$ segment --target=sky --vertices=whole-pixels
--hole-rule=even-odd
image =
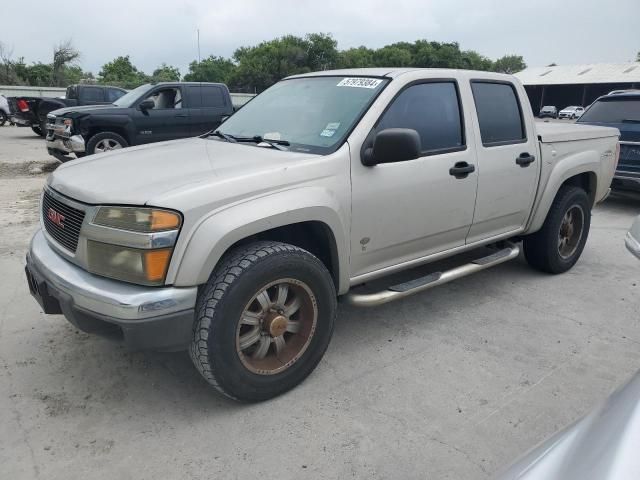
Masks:
[[[200,50],[203,58],[209,55],[231,57],[235,49],[287,34],[300,35],[315,32],[331,33],[341,49],[363,45],[376,48],[395,42],[422,39],[459,43],[462,49],[474,50],[492,59],[508,54],[522,55],[529,66],[633,61],[640,50],[640,0],[367,0],[224,0],[88,0],[66,0],[53,9],[51,0],[0,0],[0,41],[13,52],[14,59],[23,56],[28,64],[35,61],[51,62],[53,46],[69,38],[81,53],[80,66],[97,74],[103,64],[120,55],[129,55],[136,66],[149,74],[162,62],[179,67],[183,75],[188,71],[188,64],[198,57],[196,31],[200,30]]]

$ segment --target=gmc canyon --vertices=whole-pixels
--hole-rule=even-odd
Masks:
[[[592,207],[607,196],[619,153],[617,128],[536,123],[522,85],[511,75],[459,70],[379,68],[319,72],[289,77],[263,92],[213,131],[200,137],[120,150],[64,164],[49,176],[41,199],[41,230],[34,234],[25,264],[29,289],[47,314],[62,314],[81,330],[115,335],[131,348],[175,350],[188,348],[194,365],[208,383],[231,398],[247,401],[265,400],[289,390],[312,372],[325,352],[333,332],[338,297],[359,306],[375,306],[411,295],[518,257],[521,248],[530,266],[553,275],[568,271],[581,256],[589,231]],[[384,279],[387,275],[448,257],[458,264],[398,283]],[[372,290],[372,279],[385,285]]]

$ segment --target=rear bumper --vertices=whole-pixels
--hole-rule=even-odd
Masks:
[[[13,113],[10,117],[10,119],[13,123],[24,126],[38,125],[37,119],[33,113],[28,112],[26,113]]]
[[[640,191],[640,177],[633,176],[629,176],[622,174],[616,173],[612,181],[611,188],[616,189],[631,190]]]
[[[27,258],[26,272],[29,289],[46,314],[62,314],[74,325],[81,330],[121,339],[129,349],[180,350],[186,348],[191,338],[197,292],[197,287],[182,288],[172,287],[145,287],[128,284],[93,275],[70,263],[58,255],[48,244],[41,230],[33,237]]]

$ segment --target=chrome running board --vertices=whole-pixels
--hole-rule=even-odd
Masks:
[[[507,246],[487,256],[479,258],[461,266],[441,272],[432,273],[425,276],[396,285],[391,286],[382,291],[370,293],[356,293],[352,291],[345,295],[346,301],[352,305],[365,307],[376,306],[406,297],[452,281],[511,260],[516,258],[520,252],[520,247],[510,242],[501,242]]]

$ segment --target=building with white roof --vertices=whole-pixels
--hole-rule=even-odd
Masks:
[[[569,105],[588,106],[597,98],[614,90],[635,89],[640,89],[640,62],[632,63],[609,63],[536,67],[528,68],[515,74],[525,86],[535,115],[543,105],[553,105],[561,109]]]

